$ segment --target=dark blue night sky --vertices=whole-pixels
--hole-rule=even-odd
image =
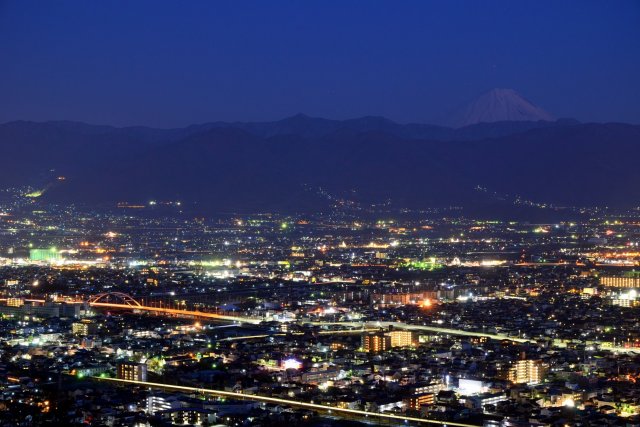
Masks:
[[[623,121],[640,124],[640,1],[631,1],[343,1],[168,2],[156,1],[18,1],[0,1],[0,122],[15,120],[78,120],[100,124],[170,127],[217,120],[272,120],[299,113],[338,119],[378,114],[399,121],[437,122],[457,106],[493,87],[513,88],[554,115],[588,121]]]

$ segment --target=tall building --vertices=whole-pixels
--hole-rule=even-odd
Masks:
[[[362,347],[366,352],[375,353],[387,351],[391,348],[391,337],[387,334],[382,331],[366,334],[362,337]]]
[[[427,406],[435,404],[435,393],[420,393],[422,394],[417,394],[405,399],[404,400],[405,406],[409,409],[416,411],[420,411],[423,406]]]
[[[79,322],[72,323],[72,333],[75,335],[84,336],[95,335],[98,330],[98,325],[93,321],[85,319]]]
[[[157,412],[166,411],[172,409],[178,408],[183,406],[183,404],[180,400],[178,396],[174,394],[162,393],[152,393],[147,398],[147,413],[154,416]]]
[[[387,334],[390,338],[390,347],[414,347],[418,345],[418,336],[417,332],[413,331],[403,330],[392,330]]]
[[[600,277],[600,284],[607,287],[622,288],[640,288],[640,272],[635,271],[631,271],[619,276],[604,276]]]
[[[540,359],[522,359],[517,361],[507,368],[504,374],[504,378],[516,384],[529,383],[538,383],[542,381],[546,373],[546,367]]]
[[[135,381],[147,381],[147,365],[143,363],[139,363],[131,361],[125,361],[117,363],[117,370],[116,375],[118,379],[121,379]]]
[[[8,298],[7,299],[7,306],[14,307],[20,307],[24,305],[24,298],[10,297]]]

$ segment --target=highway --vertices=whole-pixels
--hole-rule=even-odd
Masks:
[[[206,319],[212,319],[243,323],[257,324],[261,323],[264,319],[240,316],[234,316],[205,312],[189,310],[185,310],[139,305],[135,305],[115,303],[90,302],[91,307],[97,307],[119,309],[138,311],[143,311],[152,312],[169,315],[190,317]]]
[[[299,323],[323,327],[324,326],[340,326],[359,330],[361,331],[392,327],[400,329],[432,332],[437,333],[452,335],[476,337],[484,337],[496,340],[508,340],[518,342],[528,342],[533,340],[498,334],[494,334],[482,332],[432,326],[410,324],[402,322],[386,321],[352,322],[307,322],[303,320]],[[235,322],[239,323],[258,324],[265,320],[261,318],[240,316],[226,315],[199,311],[175,309],[170,308],[107,302],[91,302],[90,305],[94,307],[144,311],[176,316],[190,317],[204,319],[211,319]],[[345,333],[345,331],[335,330],[337,331],[323,331],[324,334],[336,334]]]
[[[242,341],[250,339],[260,339],[272,337],[281,337],[291,335],[304,335],[304,332],[291,332],[287,333],[262,334],[258,335],[237,336],[218,339],[218,341]],[[337,335],[360,334],[366,332],[373,332],[378,330],[378,328],[373,328],[369,329],[353,329],[330,331],[319,331],[318,334],[321,335]]]
[[[386,321],[351,322],[308,322],[303,320],[298,323],[322,327],[332,327],[339,326],[349,328],[341,330],[325,330],[318,332],[323,335],[334,335],[369,332],[375,331],[381,328],[388,329],[390,326],[397,329],[421,331],[460,336],[479,337],[484,337],[495,340],[506,340],[523,343],[535,341],[534,339],[520,338],[507,335],[432,326],[411,324],[402,322]],[[222,315],[222,314],[139,305],[113,303],[91,302],[90,305],[97,307],[145,311],[163,314],[204,319],[212,319],[239,323],[258,324],[265,320],[253,317]],[[286,333],[279,333],[237,337],[223,338],[221,341],[230,341],[266,338],[272,336],[286,336]],[[634,347],[604,347],[600,350],[622,353],[640,353],[640,348]],[[556,339],[553,346],[566,347],[566,341]],[[303,333],[292,333],[297,336]]]
[[[496,340],[508,340],[516,342],[529,342],[534,340],[529,339],[514,337],[502,334],[494,334],[482,332],[460,330],[460,329],[445,328],[432,326],[410,324],[402,322],[386,321],[372,321],[368,322],[309,322],[317,326],[334,326],[338,325],[355,328],[364,328],[368,329],[381,328],[387,329],[391,326],[396,329],[423,331],[452,335],[478,337],[485,337]]]
[[[132,385],[154,389],[181,392],[190,394],[194,393],[235,399],[248,400],[277,405],[285,405],[301,409],[316,411],[339,417],[348,418],[360,418],[364,420],[374,420],[387,423],[392,422],[396,422],[399,424],[423,424],[464,427],[478,427],[477,425],[443,421],[412,417],[405,417],[400,415],[371,412],[360,410],[332,407],[324,405],[279,398],[257,395],[242,394],[221,390],[199,388],[160,383],[108,378],[93,377],[95,380],[118,384],[123,386]]]

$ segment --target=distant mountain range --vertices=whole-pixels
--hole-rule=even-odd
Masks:
[[[146,202],[150,200],[179,200],[202,211],[310,210],[327,207],[326,192],[365,204],[390,201],[394,206],[420,208],[454,205],[473,207],[490,202],[486,193],[476,191],[477,186],[533,200],[562,205],[605,205],[625,207],[640,205],[640,172],[636,159],[640,157],[640,126],[614,123],[602,124],[581,124],[574,120],[538,121],[504,121],[453,128],[420,124],[399,124],[381,117],[369,117],[340,121],[298,115],[280,121],[257,123],[214,122],[177,129],[155,129],[143,127],[120,128],[72,122],[11,122],[0,125],[1,187],[30,184],[49,188],[42,197],[53,201],[87,203]],[[55,176],[66,176],[65,180],[49,187]]]

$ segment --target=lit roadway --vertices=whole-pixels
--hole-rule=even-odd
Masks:
[[[310,322],[311,324],[320,326],[339,325],[357,328],[386,328],[390,327],[408,330],[425,331],[453,335],[479,337],[485,337],[496,340],[508,340],[518,342],[528,342],[534,340],[509,336],[502,334],[495,334],[473,331],[468,331],[459,329],[445,328],[432,326],[411,324],[402,322],[386,321],[370,321],[366,322]]]
[[[301,321],[302,325],[306,323],[316,326],[342,326],[361,330],[368,329],[393,327],[408,330],[426,331],[451,335],[479,337],[485,337],[496,340],[509,340],[519,342],[527,342],[532,340],[500,334],[493,334],[489,333],[431,326],[410,324],[402,322],[382,321],[356,322],[309,322]],[[261,323],[265,319],[252,317],[224,315],[220,314],[198,311],[175,309],[163,307],[157,307],[141,305],[133,305],[121,303],[101,302],[91,302],[90,305],[94,307],[111,308],[152,312],[160,314],[229,321],[243,323],[257,324]],[[345,331],[322,331],[328,335],[332,333],[339,334]]]
[[[218,339],[217,341],[242,341],[250,339],[260,339],[274,337],[282,337],[292,335],[304,335],[304,332],[289,332],[287,333],[263,334],[256,335],[242,336],[237,336]],[[318,333],[321,335],[337,335],[360,334],[366,332],[374,332],[378,330],[378,328],[372,328],[368,329],[355,329],[339,330],[319,331]]]
[[[144,311],[170,315],[212,319],[246,323],[258,324],[264,319],[239,316],[232,316],[206,312],[187,310],[174,309],[163,307],[157,307],[141,305],[136,305],[105,302],[90,302],[91,307],[97,307],[119,309]]]
[[[352,328],[347,330],[327,330],[318,332],[324,335],[333,335],[370,332],[391,326],[399,329],[421,331],[460,336],[481,337],[497,340],[508,340],[521,343],[535,341],[534,339],[520,338],[502,334],[494,334],[482,332],[432,326],[411,324],[402,322],[382,321],[354,322],[314,322],[300,321],[301,324],[310,324],[316,326],[340,326]],[[264,319],[252,317],[223,315],[214,313],[136,305],[112,303],[93,302],[89,304],[96,307],[146,311],[171,315],[207,319],[211,319],[241,323],[260,324]],[[613,347],[602,347],[600,350],[622,353],[640,353],[640,348],[617,346]],[[227,338],[221,339],[221,341],[229,341],[266,338],[273,336],[284,336],[288,334],[268,334]],[[554,339],[553,344],[557,347],[566,347],[566,340]],[[304,333],[292,333],[297,336]]]
[[[476,425],[452,422],[412,417],[407,417],[399,415],[372,412],[360,410],[341,408],[330,406],[279,398],[257,395],[241,394],[222,390],[208,389],[159,383],[138,381],[110,378],[104,378],[94,377],[95,380],[110,382],[125,385],[135,385],[155,389],[168,390],[180,392],[204,394],[240,400],[250,400],[265,403],[279,405],[285,405],[293,407],[326,413],[334,416],[346,418],[358,418],[370,420],[401,423],[432,424],[447,426],[470,427],[479,427]]]

